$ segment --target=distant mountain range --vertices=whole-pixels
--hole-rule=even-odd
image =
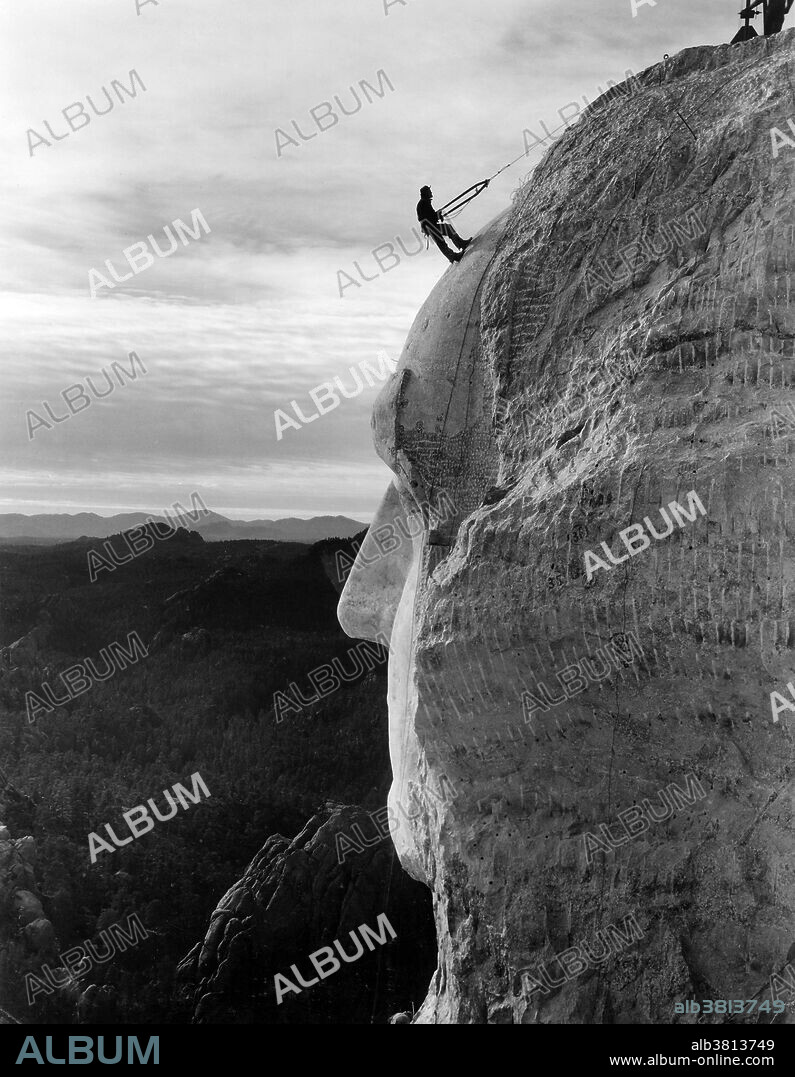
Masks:
[[[186,516],[176,522],[200,534],[205,541],[217,541],[235,539],[257,539],[310,544],[332,537],[351,538],[367,527],[364,523],[342,516],[321,516],[308,519],[292,518],[243,521],[230,520],[214,512],[206,512],[194,520]],[[0,542],[10,543],[53,544],[81,538],[105,538],[153,520],[168,524],[168,518],[160,514],[149,514],[142,512],[125,513],[107,517],[85,512],[74,514],[0,514]]]

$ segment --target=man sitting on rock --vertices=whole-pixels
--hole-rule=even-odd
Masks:
[[[423,233],[430,236],[440,250],[450,262],[460,261],[466,248],[470,245],[472,239],[462,240],[451,225],[443,222],[441,214],[435,210],[432,204],[432,192],[430,187],[426,185],[420,189],[421,198],[417,205],[417,216]],[[444,241],[447,237],[460,249],[452,252]]]

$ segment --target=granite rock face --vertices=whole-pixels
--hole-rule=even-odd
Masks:
[[[195,1023],[355,1023],[386,1022],[397,1006],[420,1002],[434,967],[434,940],[428,891],[400,870],[391,844],[376,827],[370,814],[360,807],[336,806],[317,813],[291,842],[278,834],[271,837],[216,907],[204,940],[196,945],[179,966],[180,987]],[[300,987],[291,968],[294,964],[307,983],[317,978],[307,957],[338,939],[350,956],[357,951],[348,934],[365,924],[387,937],[376,922],[385,912],[397,938],[362,955],[298,994],[288,991],[279,1004],[273,981],[279,972]]]
[[[689,999],[756,999],[768,1008],[731,1019],[742,1024],[772,1020],[795,1021],[795,829],[795,599],[795,342],[794,151],[775,139],[795,114],[792,77],[795,31],[741,45],[690,49],[650,69],[595,105],[552,148],[513,202],[439,282],[414,322],[397,372],[375,405],[376,448],[397,476],[373,525],[420,513],[425,533],[390,559],[354,565],[340,604],[340,621],[351,635],[391,634],[389,704],[394,806],[445,778],[456,791],[403,823],[394,838],[403,866],[433,890],[440,955],[418,1023],[616,1023],[697,1021],[675,1007]],[[440,524],[443,497],[458,506],[453,521]]]

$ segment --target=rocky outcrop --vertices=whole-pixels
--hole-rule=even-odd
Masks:
[[[178,967],[183,992],[196,1023],[385,1023],[397,1007],[421,1000],[434,967],[433,926],[428,891],[405,875],[396,863],[390,842],[379,836],[370,814],[359,808],[336,806],[315,814],[293,841],[274,834],[215,908],[207,933]],[[291,968],[295,963],[309,981],[308,955],[339,938],[353,951],[348,935],[363,923],[373,927],[385,912],[397,936],[387,946],[379,947],[298,995],[290,991],[278,1005],[273,981],[278,972],[294,980]],[[362,850],[357,833],[373,843]]]
[[[19,706],[24,700],[24,692],[29,686],[31,679],[36,677],[45,666],[46,654],[52,631],[52,619],[48,611],[44,610],[39,612],[38,623],[28,632],[5,647],[0,648],[0,702],[11,707]]]
[[[552,149],[505,213],[478,237],[460,264],[447,271],[415,320],[397,371],[373,413],[377,449],[396,475],[340,600],[340,621],[353,637],[390,634],[390,738],[394,808],[447,777],[457,793],[402,821],[394,840],[404,867],[433,889],[439,950],[437,974],[418,1018],[419,1023],[691,1022],[676,1006],[688,999],[754,999],[769,1006],[738,1023],[770,1021],[771,1001],[795,998],[795,973],[787,962],[795,931],[793,800],[795,644],[795,472],[792,461],[795,376],[793,150],[770,134],[795,114],[791,77],[795,31],[741,45],[690,49],[654,67],[589,111]],[[403,520],[411,510],[425,515],[424,537],[386,557],[368,557],[378,525]],[[440,524],[443,495],[458,506],[454,520]]]
[[[9,669],[13,671],[20,668],[25,670],[35,666],[41,655],[46,645],[51,627],[47,622],[34,627],[31,631],[2,649],[1,657],[8,665]]]
[[[6,826],[0,824],[0,992],[0,1002],[19,1015],[27,1011],[27,1001],[23,975],[28,971],[40,974],[42,963],[52,962],[57,953],[55,931],[51,922],[46,916],[36,887],[35,872],[36,849],[34,840],[30,835],[13,840]]]

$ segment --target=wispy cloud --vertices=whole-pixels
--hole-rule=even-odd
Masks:
[[[413,0],[384,16],[382,0],[293,0],[288,4],[254,4],[247,0],[164,0],[137,13],[134,0],[29,0],[4,7],[0,28],[7,46],[0,83],[6,105],[0,140],[5,165],[0,181],[0,342],[4,358],[0,476],[7,510],[157,508],[187,488],[199,490],[213,509],[254,516],[337,511],[364,518],[376,507],[389,475],[371,448],[369,414],[376,388],[277,443],[272,411],[383,349],[396,359],[414,315],[446,265],[433,248],[340,299],[335,274],[397,236],[410,240],[418,187],[428,181],[442,202],[522,152],[522,129],[609,78],[643,67],[688,44],[729,39],[734,25],[721,0],[662,0],[645,18],[631,19],[629,0],[569,0],[565,13],[538,0],[505,0],[492,7],[470,0]],[[29,442],[24,413],[133,350],[146,362],[148,376]],[[121,268],[123,250],[179,217],[186,221],[198,206],[213,231],[92,301],[87,272],[109,260]],[[368,79],[382,69],[395,90],[277,158],[274,131],[295,121],[311,132],[311,109]],[[61,110],[128,76],[135,68],[147,89],[55,144],[29,154],[26,130],[67,130]],[[527,160],[500,178],[461,220],[465,232],[475,231],[500,211],[536,160]]]

